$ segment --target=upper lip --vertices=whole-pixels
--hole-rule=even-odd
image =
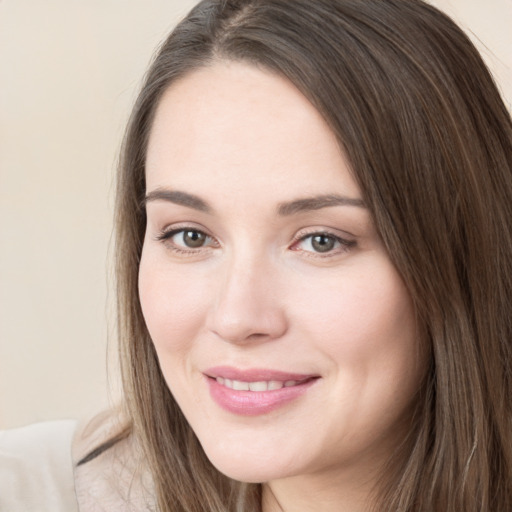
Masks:
[[[242,369],[226,366],[218,366],[207,369],[204,374],[212,378],[221,378],[246,382],[271,381],[302,381],[319,376],[315,374],[294,373],[270,369],[258,368]]]

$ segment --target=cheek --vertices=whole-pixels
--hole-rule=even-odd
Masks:
[[[143,251],[139,272],[139,293],[143,315],[149,332],[157,350],[159,357],[165,352],[172,352],[176,354],[189,348],[198,331],[204,323],[203,319],[206,311],[207,298],[205,292],[207,286],[196,276],[189,276],[183,265],[172,270],[164,264],[154,261],[151,255]]]
[[[316,339],[316,345],[329,360],[327,407],[331,410],[334,420],[329,431],[329,437],[333,439],[347,435],[353,446],[360,448],[372,440],[379,440],[391,433],[408,409],[419,388],[424,371],[424,361],[417,335],[414,311],[410,297],[398,274],[389,264],[379,266],[375,261],[371,272],[353,273],[338,282],[338,286],[323,286],[324,301],[310,303],[309,310],[303,305],[304,320],[308,325],[310,339]],[[345,429],[340,429],[339,425],[345,425]]]
[[[364,272],[352,270],[338,279],[310,288],[315,300],[302,300],[297,318],[302,317],[302,325],[308,332],[309,339],[314,339],[317,347],[328,357],[332,370],[333,382],[336,388],[351,389],[354,400],[360,403],[371,403],[378,407],[384,397],[390,395],[396,398],[404,392],[404,398],[416,389],[421,371],[422,357],[416,331],[415,317],[411,299],[402,281],[396,271],[385,258],[373,258],[370,264],[364,266]]]
[[[316,333],[319,341],[328,344],[330,349],[360,353],[364,347],[373,350],[381,346],[414,336],[414,313],[409,295],[396,271],[387,261],[375,258],[369,265],[361,265],[363,271],[356,269],[352,269],[334,278],[322,281],[317,281],[314,287],[310,285],[295,295],[299,298],[298,303],[297,318],[301,317],[308,323],[311,334]]]

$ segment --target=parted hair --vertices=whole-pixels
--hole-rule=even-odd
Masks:
[[[146,152],[155,111],[164,92],[179,78],[221,60],[240,61],[272,71],[292,82],[323,116],[347,158],[388,253],[412,297],[422,336],[429,357],[428,371],[415,405],[410,431],[388,468],[373,498],[376,512],[506,512],[512,508],[512,121],[492,77],[470,40],[447,16],[420,0],[204,0],[194,7],[161,45],[148,71],[130,119],[121,154],[117,186],[116,233],[118,320],[123,382],[132,435],[139,439],[153,475],[160,512],[255,512],[261,510],[261,485],[236,482],[219,473],[210,463],[167,386],[141,312],[137,283],[146,220],[144,204]]]

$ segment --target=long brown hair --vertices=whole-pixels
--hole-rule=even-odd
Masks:
[[[430,355],[430,369],[416,405],[413,428],[378,497],[376,510],[394,512],[500,512],[512,509],[512,121],[490,75],[471,42],[449,18],[420,0],[205,0],[199,3],[163,43],[149,70],[129,122],[121,158],[117,195],[117,277],[122,370],[128,411],[133,421],[133,435],[139,438],[152,471],[162,512],[260,511],[260,486],[237,483],[220,474],[209,462],[166,385],[138,303],[137,278],[146,220],[144,207],[146,150],[153,116],[164,91],[178,78],[221,59],[239,60],[274,71],[290,80],[315,106],[332,129],[349,161],[390,257],[410,291]]]

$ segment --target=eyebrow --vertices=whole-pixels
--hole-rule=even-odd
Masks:
[[[212,213],[212,208],[205,201],[197,196],[181,191],[176,191],[159,188],[148,193],[144,199],[144,204],[153,201],[165,201],[198,210],[207,213]]]
[[[290,202],[281,203],[278,207],[278,212],[282,217],[304,212],[317,210],[328,207],[339,206],[351,206],[355,207],[366,208],[364,201],[360,199],[337,195],[321,195],[312,197],[294,200]]]
[[[302,198],[287,202],[280,203],[277,208],[277,211],[280,216],[288,216],[300,213],[317,210],[328,207],[339,206],[348,206],[366,208],[365,204],[361,199],[338,195],[320,195],[312,197]],[[212,213],[213,209],[206,201],[195,195],[181,191],[158,188],[148,193],[144,199],[144,204],[154,201],[164,201],[169,202],[201,211],[207,213]]]

